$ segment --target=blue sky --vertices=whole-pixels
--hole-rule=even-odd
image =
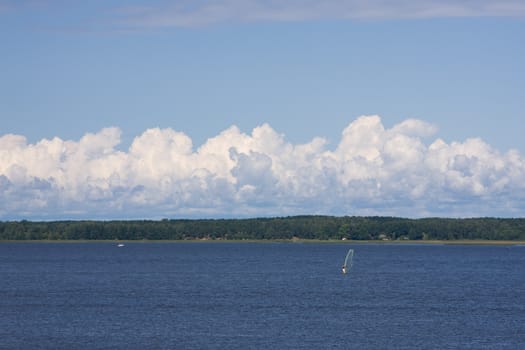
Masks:
[[[0,219],[39,218],[217,217],[303,214],[433,216],[524,216],[525,139],[522,135],[525,100],[525,49],[521,42],[525,34],[525,5],[520,1],[391,1],[387,7],[382,1],[297,1],[229,0],[205,1],[0,1],[0,139],[0,215]],[[363,134],[381,140],[372,146],[353,147],[343,134],[364,127]],[[439,164],[433,162],[437,140],[447,145]],[[257,131],[272,134],[275,144],[258,143]],[[159,144],[138,142],[152,135],[167,142]],[[320,189],[334,187],[338,195],[326,197]],[[150,159],[149,178],[139,165]],[[423,178],[430,170],[440,175],[432,181]],[[83,150],[88,139],[101,147]],[[411,155],[409,144],[420,150],[420,156]],[[421,188],[420,192],[406,196],[407,189]],[[393,141],[400,149],[386,154]],[[185,151],[173,150],[181,141]],[[224,151],[219,156],[209,144]],[[156,152],[173,154],[163,159]],[[293,159],[303,159],[305,164],[294,164]],[[166,170],[154,162],[165,162]],[[394,188],[393,182],[407,187]]]

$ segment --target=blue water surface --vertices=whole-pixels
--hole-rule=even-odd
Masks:
[[[114,243],[29,244],[5,243],[0,246],[0,349],[525,349],[525,247],[507,246],[348,244],[255,243],[128,243],[120,248]],[[349,274],[341,275],[341,265],[349,247],[355,250],[354,264]]]

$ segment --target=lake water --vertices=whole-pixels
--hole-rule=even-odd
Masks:
[[[120,249],[113,243],[19,244],[0,244],[0,349],[525,349],[525,246],[465,246],[362,244],[238,243],[128,243]],[[354,265],[348,275],[342,275],[340,268],[349,247],[355,249]]]

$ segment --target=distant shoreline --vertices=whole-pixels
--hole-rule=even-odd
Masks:
[[[215,243],[219,244],[226,243],[259,243],[263,244],[268,243],[311,244],[329,244],[352,245],[377,244],[378,245],[481,245],[504,246],[525,246],[525,241],[493,240],[397,240],[393,241],[385,240],[331,240],[309,239],[276,239],[262,240],[251,239],[231,240],[215,239],[217,240],[205,239],[185,239],[183,240],[0,240],[0,244],[12,243],[29,244],[41,243],[42,244],[50,244],[57,243],[61,244],[82,243],[98,243],[127,244],[140,243],[144,244],[151,243],[179,243],[183,244],[190,243]]]
[[[241,219],[200,219],[196,220],[178,219],[115,221],[61,221],[39,222],[24,221],[14,222],[0,222],[0,241],[16,241],[20,240],[35,241],[138,241],[142,240],[157,241],[183,241],[187,240],[220,241],[257,241],[338,242],[336,241],[385,243],[492,244],[509,244],[507,242],[525,242],[525,218],[506,219],[502,218],[481,218],[459,219],[435,218],[412,219],[391,217],[369,217],[347,216],[343,217],[325,216],[295,216],[287,217]]]

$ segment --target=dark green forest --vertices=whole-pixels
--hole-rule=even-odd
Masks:
[[[239,219],[205,219],[189,220],[185,219],[94,221],[52,221],[48,222],[16,221],[0,222],[0,240],[194,240],[198,239],[221,240],[276,240],[280,239],[361,240],[525,240],[525,218],[470,218],[466,219],[434,218],[411,219],[392,217],[375,217],[293,216],[289,217]]]

